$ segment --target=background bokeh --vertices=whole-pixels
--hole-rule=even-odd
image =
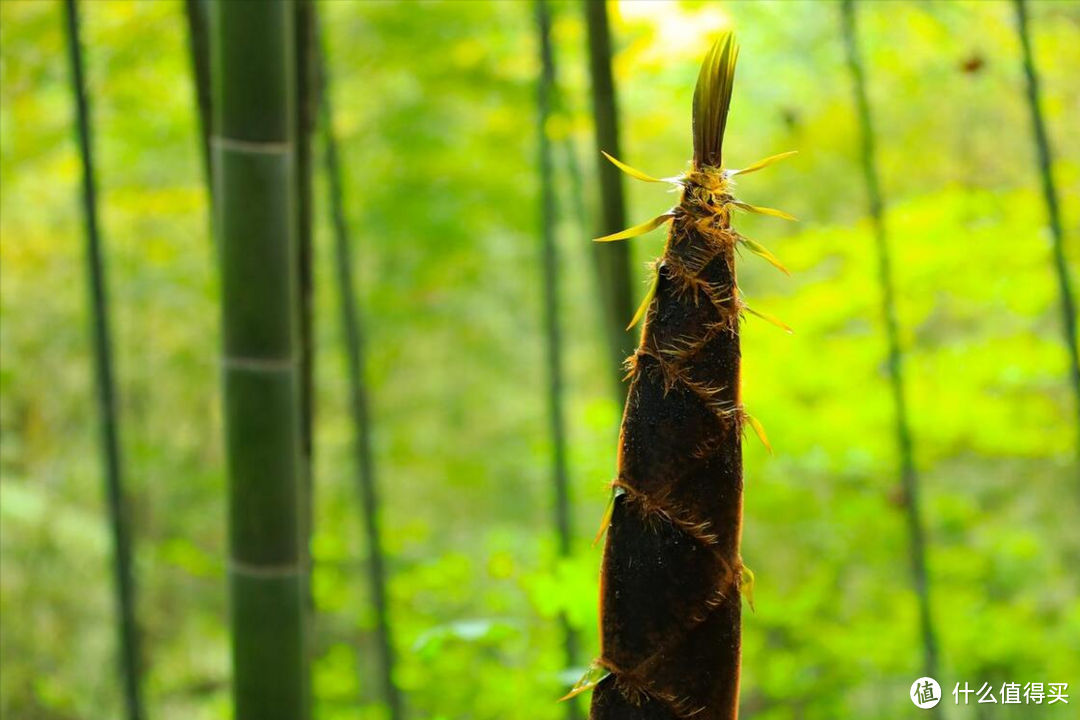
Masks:
[[[557,699],[582,670],[563,667],[558,614],[564,611],[595,650],[598,548],[589,547],[614,473],[619,407],[611,391],[589,252],[597,197],[583,17],[578,3],[554,2],[554,32],[565,110],[549,123],[552,138],[572,141],[585,175],[587,219],[576,216],[565,165],[560,163],[562,322],[568,345],[568,415],[576,542],[572,559],[556,562],[542,353],[535,88],[539,67],[531,2],[333,2],[321,3],[370,353],[368,368],[399,674],[412,719],[562,718]],[[794,326],[794,337],[750,320],[744,334],[745,402],[769,430],[775,455],[747,440],[744,558],[757,575],[755,612],[744,619],[743,715],[754,720],[908,717],[919,711],[905,698],[921,661],[886,374],[873,246],[858,155],[858,130],[835,4],[822,2],[624,2],[611,5],[624,160],[650,173],[676,174],[690,156],[690,102],[698,64],[718,30],[734,26],[743,44],[725,150],[733,166],[793,148],[801,155],[740,183],[747,200],[789,210],[801,223],[739,217],[739,229],[770,247],[795,274],[789,280],[749,255],[739,271],[751,303]],[[876,119],[919,471],[922,475],[931,593],[943,659],[940,683],[1069,682],[1070,706],[944,705],[950,718],[1069,718],[1080,701],[1080,470],[1044,205],[1040,193],[1011,2],[861,2],[859,31]],[[83,2],[84,30],[119,381],[123,448],[135,532],[139,611],[146,635],[147,698],[154,720],[223,718],[230,714],[217,281],[182,3],[169,0]],[[0,715],[11,720],[94,720],[120,717],[108,542],[97,448],[72,103],[58,2],[0,2],[0,472]],[[316,718],[383,719],[372,658],[374,617],[364,578],[342,339],[339,335],[325,182],[316,179],[317,391],[314,558]],[[1031,2],[1031,24],[1074,278],[1080,261],[1080,2]],[[671,203],[662,188],[627,182],[631,221],[652,217]],[[634,241],[639,278],[663,241],[658,233]]]

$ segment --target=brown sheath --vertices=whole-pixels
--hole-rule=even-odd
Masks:
[[[594,686],[591,720],[734,720],[738,711],[742,564],[740,554],[743,478],[741,441],[745,414],[741,403],[739,318],[743,307],[736,286],[735,245],[742,240],[731,228],[731,213],[737,202],[730,193],[731,174],[720,169],[720,154],[737,50],[731,35],[724,35],[706,58],[695,96],[694,119],[695,158],[691,171],[674,181],[682,186],[679,204],[674,209],[664,254],[656,263],[656,292],[649,303],[640,345],[627,362],[631,383],[620,435],[617,479],[601,574],[601,653],[596,665],[611,673]]]

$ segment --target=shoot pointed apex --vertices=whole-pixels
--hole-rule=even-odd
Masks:
[[[703,61],[694,95],[693,106],[693,138],[695,167],[719,167],[721,163],[723,138],[729,109],[738,48],[733,32],[727,30],[716,41]]]

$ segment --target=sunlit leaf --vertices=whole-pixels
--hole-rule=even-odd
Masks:
[[[601,151],[604,156],[608,160],[624,173],[638,180],[651,183],[666,182],[664,180],[650,176],[618,160],[606,152]]]
[[[625,493],[625,489],[620,486],[615,486],[605,510],[600,526],[592,544],[594,547],[600,541],[610,526],[614,511],[616,499]]]
[[[611,675],[611,671],[598,662],[594,662],[566,695],[560,698],[560,702],[570,699],[593,688],[609,676]]]
[[[754,309],[744,305],[743,309],[748,312],[776,326],[790,334],[794,332],[792,328],[773,316]]]
[[[755,577],[753,572],[743,564],[741,571],[740,586],[740,592],[746,599],[752,611],[756,612],[753,596]]]
[[[798,154],[798,151],[790,151],[771,156],[754,163],[751,165],[741,169],[729,170],[725,173],[729,176],[752,173],[765,168],[779,161],[792,156]]]
[[[762,423],[752,416],[748,414],[744,414],[745,420],[751,427],[768,452],[772,454],[772,448],[764,429]]]
[[[594,242],[608,242],[626,239],[642,235],[649,232],[675,217],[673,212],[669,212],[658,216],[650,220],[622,231],[609,235],[594,239]]]
[[[740,201],[732,201],[731,204],[740,209],[747,212],[775,217],[796,222],[797,218],[783,211],[771,208],[751,205]]]
[[[775,267],[787,275],[791,275],[790,271],[769,251],[765,247],[754,241],[740,236],[739,241],[743,245],[751,252],[766,260]]]
[[[630,331],[638,322],[642,320],[647,312],[648,308],[656,294],[659,283],[659,272],[655,272],[650,287],[643,300],[626,329]]]

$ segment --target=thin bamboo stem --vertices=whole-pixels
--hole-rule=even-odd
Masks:
[[[573,134],[569,132],[557,145],[563,156],[568,184],[568,205],[571,209],[574,222],[582,234],[590,232],[589,212],[587,208],[585,184],[581,167],[579,163],[578,152]],[[553,45],[551,55],[551,67],[552,77],[550,93],[551,97],[552,115],[561,116],[569,122],[572,114],[559,85],[557,54]],[[599,306],[604,304],[603,294],[598,282],[594,286],[597,292],[596,296]],[[620,397],[622,388],[620,379]]]
[[[1075,404],[1077,438],[1076,453],[1080,464],[1080,346],[1077,334],[1077,314],[1068,262],[1065,253],[1065,242],[1057,189],[1053,174],[1053,162],[1048,133],[1041,107],[1041,96],[1039,76],[1034,64],[1032,45],[1029,30],[1027,7],[1025,0],[1014,0],[1017,20],[1017,29],[1021,40],[1023,68],[1026,82],[1026,93],[1031,120],[1043,195],[1051,232],[1053,269],[1058,285],[1062,328],[1068,359],[1069,380]]]
[[[559,319],[559,263],[556,233],[558,214],[554,183],[553,150],[546,128],[552,111],[555,77],[554,63],[550,32],[551,20],[546,0],[536,0],[535,8],[541,71],[537,89],[537,124],[540,178],[540,226],[542,262],[543,314],[546,363],[548,375],[547,399],[552,448],[551,462],[554,515],[559,557],[563,559],[570,557],[572,550],[571,501],[567,462],[567,444],[563,402],[562,336]],[[578,658],[578,636],[565,614],[560,614],[562,628],[565,664],[573,668]],[[577,703],[566,703],[566,716],[572,720],[582,717]]]
[[[314,47],[315,0],[293,0],[296,73],[296,142],[295,146],[297,215],[297,260],[299,304],[299,341],[301,472],[300,524],[302,561],[307,569],[312,567],[310,544],[314,523],[314,416],[315,408],[314,357],[314,272],[312,177],[313,173],[312,144],[315,122],[315,108],[317,89],[314,76]],[[313,627],[316,610],[309,577],[304,590],[306,625]],[[314,633],[308,633],[304,662],[310,667],[314,653]],[[310,670],[304,672],[305,679],[310,677]]]
[[[605,0],[583,0],[587,26],[595,133],[597,171],[601,192],[601,216],[597,237],[618,231],[625,227],[625,200],[621,176],[618,170],[603,158],[601,150],[617,157],[622,157],[619,139],[617,101],[611,65],[612,56],[610,28]],[[593,245],[594,260],[603,297],[604,325],[609,348],[615,393],[620,400],[627,394],[622,375],[622,363],[632,350],[633,340],[626,327],[634,312],[634,289],[631,279],[629,247],[621,243],[603,243]]]
[[[378,487],[371,428],[372,422],[366,380],[366,343],[352,268],[353,262],[344,204],[343,174],[336,137],[333,131],[333,112],[329,71],[322,42],[317,38],[315,43],[317,55],[316,63],[319,80],[319,108],[324,150],[325,173],[329,192],[331,217],[334,233],[336,275],[341,313],[341,326],[345,341],[345,354],[355,435],[356,487],[368,549],[368,579],[376,613],[376,635],[380,660],[382,695],[388,706],[390,720],[402,720],[405,716],[404,699],[394,679],[396,660],[391,625],[384,552],[381,540]]]
[[[304,618],[307,572],[303,554],[301,412],[295,146],[296,101],[294,7],[288,0],[258,2],[214,2],[211,18],[214,129],[212,140],[216,226],[221,254],[224,399],[229,501],[229,555],[234,703],[236,720],[301,720],[309,710]]]
[[[189,54],[191,59],[193,83],[198,111],[199,128],[202,145],[202,161],[207,187],[210,187],[212,179],[210,142],[211,126],[211,102],[208,29],[209,21],[209,11],[208,0],[184,0],[185,13],[188,29]]]
[[[78,140],[82,169],[82,198],[86,245],[86,257],[90,296],[90,321],[95,373],[95,386],[101,436],[100,440],[105,488],[113,547],[113,569],[118,630],[120,669],[127,720],[141,720],[144,716],[140,679],[140,632],[136,616],[131,534],[124,496],[116,386],[112,358],[108,295],[97,214],[97,194],[89,102],[87,94],[81,44],[79,11],[76,0],[65,0],[66,35],[70,68],[70,79],[75,101]]]
[[[314,21],[315,5],[313,0],[293,0],[296,12],[295,23],[297,73],[296,167],[297,181],[298,251],[299,293],[300,297],[301,433],[305,478],[304,516],[307,528],[303,537],[309,537],[313,511],[314,391],[314,301],[312,179],[312,140],[315,128],[317,100],[314,79]]]
[[[566,170],[569,183],[569,203],[573,211],[574,222],[583,233],[588,231],[589,225],[588,214],[585,199],[585,192],[583,176],[578,162],[577,151],[572,137],[568,137],[560,144],[565,158]]]
[[[924,523],[921,514],[919,478],[914,459],[914,444],[909,419],[892,267],[887,228],[876,158],[876,141],[864,70],[858,46],[854,0],[842,0],[842,26],[848,67],[857,108],[861,136],[860,154],[875,242],[882,312],[887,344],[887,361],[889,380],[895,416],[895,430],[899,455],[901,481],[905,496],[905,515],[909,539],[910,564],[918,603],[925,675],[936,677],[938,666],[938,653],[936,635],[932,618],[930,592],[926,562],[926,545]]]

